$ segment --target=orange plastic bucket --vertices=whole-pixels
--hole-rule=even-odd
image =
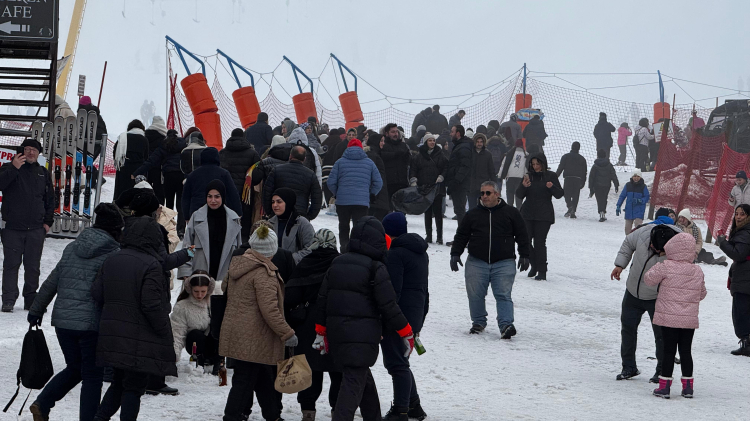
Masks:
[[[200,131],[208,147],[213,147],[219,150],[221,150],[223,146],[223,141],[219,114],[216,112],[209,112],[195,115],[195,125]]]
[[[261,110],[255,91],[253,87],[244,87],[234,91],[232,94],[241,124],[245,129],[257,122],[257,116],[261,111]]]
[[[652,123],[656,123],[662,118],[669,119],[671,115],[670,104],[668,103],[658,102],[654,104],[654,118]]]
[[[308,117],[315,117],[317,120],[317,114],[313,94],[308,92],[293,96],[293,103],[295,110],[297,119],[299,124],[307,122]]]
[[[347,131],[352,128],[356,128],[355,129],[361,125],[363,125],[363,122],[359,121],[355,121],[351,122],[347,121],[349,122],[346,122],[345,127],[346,131]]]
[[[532,95],[528,94],[524,94],[516,94],[515,99],[515,113],[524,108],[531,108],[532,104]]]
[[[364,120],[364,118],[358,98],[356,91],[351,91],[341,94],[339,98],[341,106],[346,122],[359,122]]]
[[[196,116],[202,113],[219,111],[207,82],[206,77],[201,73],[195,73],[182,79],[181,85],[192,112]]]

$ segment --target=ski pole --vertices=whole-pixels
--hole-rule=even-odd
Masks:
[[[105,61],[105,62],[102,79],[100,89],[100,91],[97,103],[97,107],[101,108],[101,99],[103,88],[104,81],[106,74],[107,65],[107,61]]]

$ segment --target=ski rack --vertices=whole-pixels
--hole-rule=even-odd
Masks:
[[[235,66],[250,77],[251,81],[251,85],[254,89],[254,78],[251,72],[243,66],[223,52],[220,49],[216,49],[217,53],[224,57],[227,60],[236,82],[238,85],[238,89],[243,87],[241,83],[235,70]]]
[[[357,92],[357,78],[356,74],[352,71],[344,64],[332,53],[330,55],[338,64],[341,74],[344,86],[346,91],[349,92],[348,86],[344,74],[345,69],[354,79],[354,91]]]
[[[313,81],[298,67],[289,59],[285,56],[283,56],[283,59],[288,62],[291,66],[294,73],[295,79],[299,90],[302,94],[302,88],[297,74],[298,72],[306,79],[307,79],[310,85],[310,92],[314,94],[313,85]]]

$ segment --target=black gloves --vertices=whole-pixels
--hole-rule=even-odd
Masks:
[[[456,272],[459,270],[458,265],[464,266],[459,255],[452,255],[451,258],[450,262],[450,266],[452,271]]]
[[[42,321],[42,317],[40,316],[36,316],[29,313],[27,316],[27,320],[31,326],[41,326]]]
[[[522,272],[523,272],[529,269],[530,263],[529,259],[525,257],[521,257],[518,262],[518,269]]]

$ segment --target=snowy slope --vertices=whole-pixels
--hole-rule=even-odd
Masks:
[[[641,326],[638,362],[642,375],[632,380],[618,382],[613,379],[620,369],[620,307],[625,282],[609,280],[613,260],[624,236],[622,219],[614,217],[615,191],[610,192],[610,221],[599,223],[594,199],[582,198],[576,220],[563,219],[564,201],[556,200],[557,221],[549,234],[549,281],[536,282],[521,274],[517,276],[514,294],[517,335],[510,341],[501,341],[497,330],[491,323],[485,335],[468,335],[470,323],[463,274],[449,271],[449,248],[441,246],[430,247],[431,269],[431,309],[421,336],[428,353],[411,358],[423,405],[431,420],[550,419],[561,420],[636,419],[668,413],[672,419],[743,420],[750,406],[746,398],[744,372],[750,360],[728,354],[737,345],[731,322],[731,298],[726,288],[727,267],[703,265],[709,295],[701,305],[701,327],[696,333],[693,350],[695,362],[696,397],[690,401],[676,396],[666,402],[649,395],[654,387],[646,382],[655,368],[653,336],[646,317]],[[216,378],[190,370],[185,353],[179,366],[180,378],[168,378],[167,383],[180,389],[179,397],[143,397],[141,409],[141,420],[221,420],[229,388],[218,388]],[[0,327],[5,333],[0,341],[0,353],[5,356],[0,363],[0,397],[11,397],[23,335],[27,328],[26,313],[17,307],[15,314],[0,314]],[[77,420],[79,387],[53,409],[52,419]],[[380,362],[373,369],[384,412],[388,409],[392,394],[390,378]],[[45,245],[43,277],[50,272],[68,241],[50,240]],[[64,362],[47,317],[43,323],[56,370],[62,369]],[[302,418],[294,396],[284,396],[284,418],[290,421]],[[313,222],[316,228],[328,227],[337,233],[337,220],[323,214]],[[409,216],[410,230],[424,235],[423,217]],[[326,394],[318,401],[319,419],[329,419]],[[456,229],[456,222],[446,219],[445,236],[448,241]],[[487,299],[490,319],[495,319],[494,298]],[[261,420],[257,403],[251,420]],[[16,418],[11,413],[0,415],[0,420]],[[719,254],[718,247],[707,245],[708,250]],[[31,421],[29,412],[18,419]],[[112,180],[106,186],[111,195]],[[13,406],[17,412],[22,399]],[[623,185],[628,176],[620,175]]]

